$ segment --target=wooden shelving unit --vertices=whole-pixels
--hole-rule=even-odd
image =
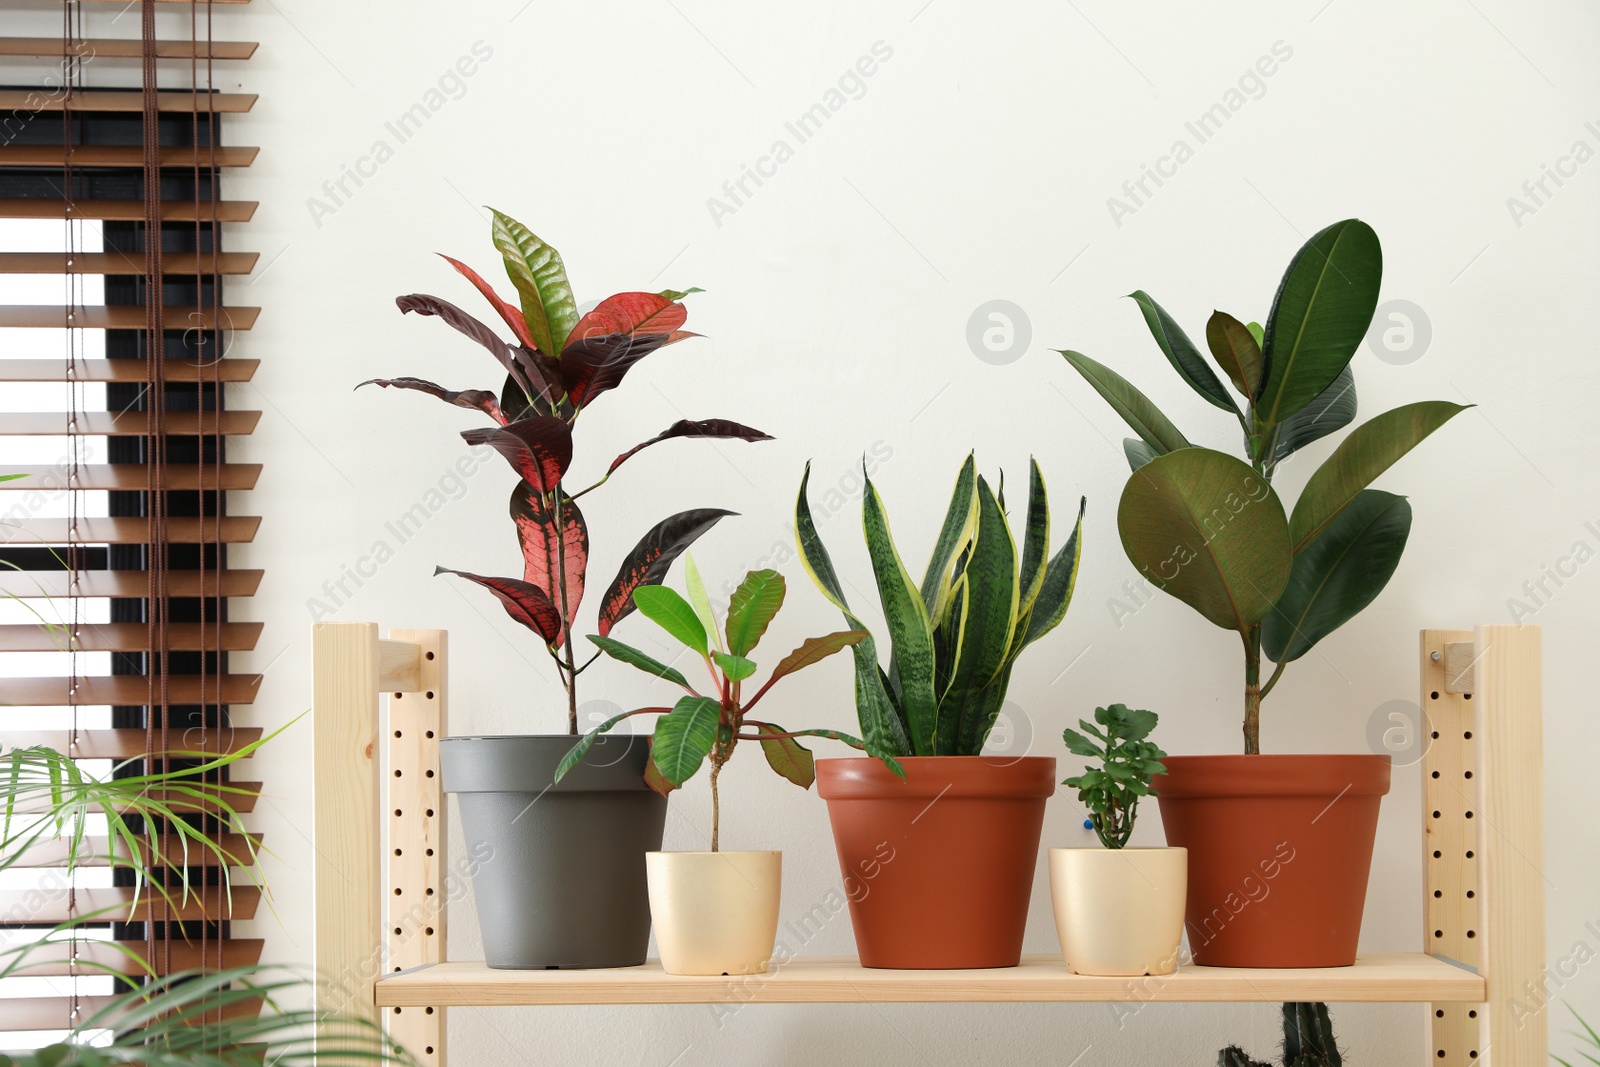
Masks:
[[[1056,954],[1029,956],[1016,968],[952,971],[868,970],[849,957],[789,959],[758,976],[667,976],[657,964],[608,970],[496,971],[479,962],[446,961],[446,901],[465,887],[446,875],[445,802],[437,774],[438,744],[446,729],[446,636],[443,631],[396,631],[382,641],[374,624],[326,623],[314,627],[317,940],[321,1009],[360,1013],[382,1025],[427,1065],[445,1065],[445,1009],[466,1006],[834,1003],[1081,1002],[1386,1002],[1428,1004],[1428,1064],[1461,1067],[1499,1067],[1542,1067],[1548,1060],[1546,1021],[1514,1018],[1519,991],[1544,973],[1540,648],[1538,627],[1482,626],[1475,631],[1423,630],[1420,653],[1422,757],[1395,773],[1422,775],[1424,952],[1363,954],[1352,967],[1321,969],[1228,969],[1190,966],[1164,977],[1104,978],[1071,975]]]

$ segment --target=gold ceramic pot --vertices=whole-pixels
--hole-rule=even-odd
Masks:
[[[1182,848],[1053,848],[1049,850],[1052,905],[1066,966],[1075,974],[1107,976],[1167,975],[1176,971],[1183,928],[1187,881],[1187,851]]]
[[[720,851],[716,852],[651,852],[646,855],[649,902],[657,946],[664,971],[680,975],[735,975],[764,973],[773,953],[779,916],[782,853],[778,851]]]

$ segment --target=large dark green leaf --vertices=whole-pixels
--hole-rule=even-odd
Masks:
[[[550,356],[560,356],[572,329],[578,321],[576,302],[559,253],[522,224],[492,208],[492,238],[503,257],[507,273],[518,292],[529,335],[538,350]]]
[[[1020,567],[1019,603],[1018,618],[1026,617],[1044,582],[1048,558],[1050,519],[1047,491],[1038,463],[1030,456],[1030,482],[1028,507]]]
[[[1293,661],[1369,605],[1384,588],[1399,564],[1411,528],[1412,514],[1408,500],[1396,495],[1371,489],[1363,491],[1296,557],[1290,579],[1274,610],[1262,622],[1263,653],[1274,662]]]
[[[1164,414],[1140,391],[1114,371],[1078,352],[1058,349],[1069,362],[1151,448],[1163,454],[1187,447],[1189,443]]]
[[[1331,385],[1362,342],[1375,311],[1382,274],[1382,257],[1379,239],[1371,227],[1358,219],[1347,219],[1318,232],[1296,253],[1281,282],[1264,332],[1262,386],[1256,402],[1258,422],[1268,429],[1306,406]]]
[[[726,616],[725,629],[729,651],[738,656],[744,656],[755,648],[784,601],[786,588],[784,578],[775,570],[750,571],[731,596]]]
[[[970,451],[959,471],[954,490],[920,588],[920,594],[931,620],[943,613],[943,605],[949,595],[953,574],[952,561],[970,540],[976,523],[976,471],[974,455]]]
[[[1139,438],[1125,438],[1123,442],[1124,453],[1132,471],[1136,471],[1146,463],[1161,453]]]
[[[1303,550],[1365,487],[1424,439],[1466,407],[1445,401],[1425,401],[1406,405],[1379,415],[1352,431],[1309,480],[1296,503],[1291,522],[1292,543],[1296,552]]]
[[[633,598],[639,611],[693,651],[704,656],[708,647],[708,635],[693,608],[682,595],[669,587],[658,585],[647,585],[634,590]]]
[[[965,607],[952,681],[939,703],[936,754],[977,754],[971,743],[977,728],[968,714],[975,705],[978,692],[994,681],[1004,667],[1017,620],[1019,602],[1017,550],[1004,515],[985,478],[978,481],[979,525],[964,569]]]
[[[680,672],[668,665],[664,664],[638,649],[611,638],[591,634],[588,639],[610,657],[619,661],[633,666],[645,672],[672,682],[686,689],[692,688],[687,680]]]
[[[1357,396],[1352,369],[1348,365],[1327,389],[1304,408],[1277,425],[1271,446],[1272,462],[1280,461],[1301,448],[1350,424],[1357,414]]]
[[[1207,343],[1215,360],[1246,400],[1253,400],[1259,390],[1262,367],[1262,351],[1259,343],[1246,325],[1224,312],[1214,311],[1207,324],[1206,333]]]
[[[721,707],[717,700],[707,697],[684,696],[680,699],[669,713],[659,719],[653,733],[652,760],[658,770],[668,781],[680,786],[698,770],[714,745],[721,716]]]
[[[934,657],[932,627],[924,601],[895,547],[881,498],[868,477],[863,495],[863,527],[874,576],[893,647],[893,675],[915,755],[935,755],[933,744],[937,704],[934,688]]]
[[[1177,372],[1196,392],[1213,405],[1236,415],[1238,410],[1225,388],[1196,347],[1172,317],[1146,293],[1140,290],[1129,295],[1136,302],[1157,344]]]
[[[1118,525],[1127,556],[1150,582],[1193,607],[1215,625],[1244,633],[1270,611],[1287,582],[1292,564],[1288,526],[1281,503],[1271,488],[1249,465],[1227,454],[1204,448],[1190,448],[1159,457],[1132,474],[1119,503]]]

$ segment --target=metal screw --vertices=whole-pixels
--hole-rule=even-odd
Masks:
[[[1442,657],[1441,652],[1437,651],[1430,652],[1430,659],[1435,662],[1441,661]]]

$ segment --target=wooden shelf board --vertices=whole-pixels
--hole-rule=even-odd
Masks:
[[[1424,954],[1376,953],[1361,955],[1353,967],[1317,969],[1233,969],[1189,966],[1165,977],[1094,977],[1069,974],[1058,955],[1029,955],[1018,968],[929,971],[864,969],[851,957],[796,958],[763,975],[702,977],[666,975],[655,959],[641,967],[595,970],[494,970],[479,962],[450,962],[423,966],[382,977],[375,984],[378,1007],[727,1003],[1076,1002],[1141,1001],[1180,1002],[1279,1002],[1286,1001],[1479,1003],[1485,996],[1484,980],[1474,972]]]

